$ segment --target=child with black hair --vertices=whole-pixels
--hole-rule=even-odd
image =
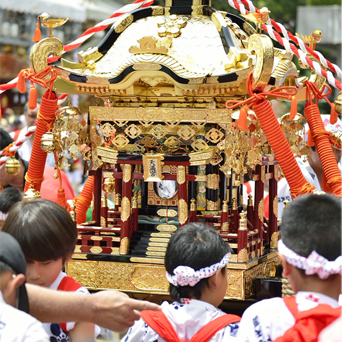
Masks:
[[[8,233],[17,239],[25,256],[27,265],[26,270],[27,282],[33,284],[48,288],[55,290],[72,291],[87,293],[89,292],[79,284],[72,278],[67,276],[62,270],[65,264],[70,261],[74,250],[78,234],[76,226],[68,212],[61,206],[51,201],[43,199],[36,199],[28,201],[18,202],[11,209],[3,227],[3,231]],[[98,327],[91,323],[83,322],[69,322],[65,323],[43,323],[44,327],[50,338],[51,342],[58,341],[79,341],[84,342],[95,341],[95,336],[99,331]]]
[[[22,192],[17,189],[12,187],[7,188],[0,191],[0,230],[1,230],[5,220],[6,220],[9,211],[13,204],[14,204],[22,200]]]
[[[266,299],[253,305],[246,310],[242,317],[238,334],[239,341],[243,342],[256,341],[260,342],[267,341],[317,341],[318,335],[321,330],[341,315],[338,299],[341,292],[342,259],[341,252],[341,199],[332,195],[317,195],[313,194],[299,197],[289,204],[284,213],[281,226],[281,239],[278,243],[278,249],[283,268],[283,276],[287,277],[296,296],[292,297]]]
[[[233,342],[237,333],[240,317],[233,315],[227,315],[216,307],[223,301],[227,289],[228,281],[226,266],[229,260],[231,251],[229,246],[214,229],[201,223],[190,223],[179,229],[170,238],[165,257],[166,276],[170,284],[170,296],[174,302],[170,304],[165,302],[161,305],[162,309],[159,314],[148,311],[141,312],[141,319],[135,323],[121,341],[126,342],[132,341],[137,342],[143,342],[152,341],[159,342],[180,340],[185,341],[211,342],[224,340]]]

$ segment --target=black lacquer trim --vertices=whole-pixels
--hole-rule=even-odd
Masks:
[[[112,27],[103,40],[99,43],[98,47],[98,51],[103,54],[104,54],[110,49],[121,33],[116,33],[114,27]],[[146,7],[148,8],[143,8],[137,9],[129,13],[133,15],[133,22],[137,21],[137,20],[151,16],[152,16],[152,11],[153,11],[151,7]]]
[[[72,81],[82,83],[86,83],[88,80],[86,76],[77,75],[70,73],[69,76],[70,81]]]
[[[185,78],[183,78],[174,73],[172,70],[162,65],[160,71],[164,72],[170,76],[177,82],[183,84],[188,84],[189,82],[189,80]],[[111,84],[115,84],[120,82],[129,74],[135,71],[133,68],[133,66],[130,66],[123,70],[123,71],[121,74],[113,78],[109,79],[109,81]]]

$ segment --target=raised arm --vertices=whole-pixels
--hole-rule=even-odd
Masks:
[[[145,310],[160,310],[159,305],[148,302],[132,299],[125,294],[116,290],[101,291],[90,295],[86,295],[74,292],[55,291],[47,289],[30,284],[26,284],[30,306],[30,314],[43,322],[73,321],[78,322],[91,322],[114,331],[122,331],[133,325],[135,320],[140,319],[140,311]]]

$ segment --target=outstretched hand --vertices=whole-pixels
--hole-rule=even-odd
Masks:
[[[103,291],[100,291],[89,296],[91,311],[94,315],[92,322],[98,325],[117,332],[123,331],[133,325],[136,320],[140,319],[140,311],[145,310],[160,310],[161,308],[156,304],[145,301],[133,299],[129,298],[126,294],[115,290],[107,290]]]

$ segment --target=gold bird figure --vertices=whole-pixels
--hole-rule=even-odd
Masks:
[[[316,43],[319,43],[321,40],[323,35],[321,31],[320,30],[316,30],[312,32],[310,36],[298,35],[300,34],[296,33],[296,36],[301,37],[303,41],[305,44],[309,44],[310,48],[314,50],[315,50]]]
[[[245,15],[241,14],[246,20],[251,21],[255,23],[257,27],[257,32],[262,32],[262,24],[264,24],[268,22],[270,18],[269,19],[269,14],[270,12],[267,7],[262,7],[259,13],[249,13]]]
[[[50,15],[46,13],[42,13],[39,17],[41,20],[42,25],[49,28],[49,36],[52,37],[52,28],[58,27],[63,25],[64,24],[68,21],[70,17],[68,17],[65,19],[51,19],[45,20],[50,17]]]

